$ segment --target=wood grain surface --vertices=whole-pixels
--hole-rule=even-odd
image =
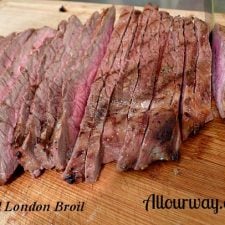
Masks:
[[[167,225],[176,224],[205,224],[225,225],[225,209],[220,210],[218,214],[214,214],[212,209],[167,209],[151,209],[147,212],[144,207],[143,200],[153,193],[162,195],[166,198],[213,198],[218,199],[220,204],[223,204],[225,200],[225,123],[217,117],[214,121],[206,125],[197,136],[191,138],[182,145],[181,152],[181,159],[177,162],[158,162],[153,164],[146,171],[132,171],[124,173],[120,173],[116,172],[114,163],[106,165],[103,169],[99,181],[92,185],[83,183],[78,185],[70,185],[60,179],[60,174],[54,171],[47,171],[38,179],[32,179],[29,173],[24,173],[10,184],[0,187],[0,195],[1,209],[3,209],[8,200],[12,204],[31,204],[35,202],[42,204],[50,204],[51,210],[47,212],[26,212],[0,211],[0,224],[7,224],[18,225],[29,224],[34,225],[57,224],[95,224],[99,225],[112,224],[122,224],[126,225],[139,224]],[[30,27],[39,27],[46,25],[56,27],[60,20],[68,18],[72,14],[76,14],[84,21],[93,12],[107,6],[107,5],[51,1],[3,1],[0,1],[0,35],[6,35],[13,31],[20,31]],[[62,201],[65,204],[77,204],[79,201],[85,203],[83,212],[73,212],[67,211],[57,212],[53,210],[58,201]],[[167,10],[174,15],[194,15],[207,20],[208,16],[203,13],[197,12],[173,10]],[[225,24],[225,15],[217,15],[216,21]],[[69,12],[63,13],[59,13],[59,8],[63,4]],[[122,7],[118,6],[118,10]]]

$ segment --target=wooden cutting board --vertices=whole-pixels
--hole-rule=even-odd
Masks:
[[[99,225],[112,224],[156,224],[163,224],[167,225],[174,224],[208,224],[225,225],[225,209],[221,209],[218,214],[214,214],[212,209],[152,209],[150,204],[149,212],[145,210],[144,200],[151,194],[162,195],[166,198],[198,198],[202,199],[209,198],[216,198],[223,206],[225,199],[225,123],[219,119],[216,119],[200,131],[199,135],[190,139],[182,145],[180,162],[157,162],[144,171],[132,171],[124,173],[116,172],[114,163],[104,166],[99,181],[94,184],[88,184],[70,185],[60,179],[60,174],[54,171],[47,171],[38,179],[32,179],[29,173],[24,173],[10,184],[0,187],[0,224],[22,225],[27,224],[37,225],[42,224],[95,224]],[[0,1],[0,35],[6,35],[13,31],[20,31],[30,27],[40,27],[44,25],[56,27],[60,20],[67,19],[70,15],[75,13],[84,21],[95,11],[108,5],[50,1]],[[26,212],[22,211],[3,211],[9,201],[10,207],[17,204],[30,204],[35,203],[45,205],[50,205],[50,211],[39,212],[35,211]],[[72,205],[84,202],[83,211],[53,211],[58,201]],[[173,10],[167,10],[174,15],[194,15],[204,19],[210,16],[203,13],[197,12]],[[217,22],[225,23],[225,15],[217,15]],[[65,13],[58,12],[62,4],[69,11]],[[117,6],[118,10],[122,7]]]

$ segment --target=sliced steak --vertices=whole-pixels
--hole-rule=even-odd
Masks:
[[[87,48],[91,43],[95,29],[97,29],[98,20],[100,16],[99,13],[94,13],[91,17],[79,32],[77,38],[71,43],[70,48],[67,47],[63,58],[68,58],[66,66],[65,66],[60,70],[61,76],[53,80],[53,82],[49,83],[48,95],[49,101],[47,105],[47,120],[45,128],[42,132],[42,136],[45,137],[46,142],[49,148],[45,147],[49,153],[49,157],[50,157],[56,169],[61,170],[65,167],[65,163],[66,163],[64,155],[68,149],[62,149],[66,145],[61,145],[61,142],[63,139],[59,137],[65,135],[67,140],[69,134],[65,123],[61,121],[60,117],[62,116],[64,110],[63,107],[63,94],[64,90],[63,83],[66,83],[67,80],[71,80],[76,72],[76,68],[78,63],[77,59],[81,59],[85,53],[85,48]],[[65,35],[64,41],[64,45],[68,46],[67,41],[67,35]],[[73,40],[74,36],[70,37],[70,40]],[[74,148],[70,145],[70,149]]]
[[[47,90],[49,101],[47,105],[46,112],[46,124],[41,134],[42,138],[46,142],[49,147],[45,146],[53,163],[56,168],[60,170],[64,168],[65,166],[64,158],[57,155],[62,151],[66,155],[66,150],[61,148],[64,146],[57,146],[60,141],[60,135],[68,135],[68,132],[66,132],[64,123],[61,123],[60,118],[63,112],[63,83],[67,81],[67,80],[71,80],[76,70],[76,65],[78,61],[85,53],[84,49],[91,44],[91,39],[96,28],[96,25],[99,18],[99,14],[95,12],[88,21],[84,27],[83,25],[76,38],[70,45],[70,48],[68,48],[67,40],[69,35],[65,35],[64,44],[67,48],[63,57],[65,59],[67,58],[65,66],[61,67],[60,71],[61,75],[54,79],[53,82],[49,82],[49,89]],[[70,35],[70,40],[73,40],[74,36]],[[65,134],[60,134],[59,131],[62,133],[61,128]],[[72,29],[68,29],[69,31]]]
[[[196,118],[194,132],[195,133],[209,121],[213,120],[212,109],[211,104],[212,98],[211,100],[212,92],[211,94],[212,85],[211,87],[212,77],[212,52],[210,44],[209,37],[210,29],[207,23],[197,18],[194,19],[195,28],[195,32],[197,37],[198,47],[198,55],[196,69],[196,82],[195,89],[196,113]]]
[[[98,104],[97,109],[95,113],[95,125],[89,140],[90,144],[87,150],[85,165],[85,182],[95,182],[98,178],[103,160],[103,153],[101,145],[102,135],[106,118],[107,118],[108,110],[112,96],[114,90],[115,90],[114,94],[118,94],[117,84],[124,75],[124,71],[127,60],[127,58],[134,40],[135,34],[137,27],[138,19],[140,12],[135,10],[130,20],[129,25],[124,36],[122,40],[121,48],[119,50],[114,62],[114,65],[109,73],[111,73],[108,81],[109,87],[106,82],[106,85],[102,90],[98,100]],[[113,75],[116,82],[114,83],[110,80],[113,79]]]
[[[151,11],[148,5],[144,9],[142,15],[140,12],[136,11],[137,18],[133,17],[134,22],[132,23],[134,28],[132,29],[136,30],[133,43],[130,52],[129,51],[127,62],[123,74],[114,89],[110,104],[106,122],[105,122],[103,135],[102,140],[103,159],[103,163],[106,163],[117,160],[120,152],[120,150],[123,145],[126,132],[127,122],[127,117],[134,90],[137,83],[138,77],[138,66],[140,61],[141,53],[140,51],[143,44],[144,35],[146,31],[149,18]],[[135,22],[138,18],[138,23]]]
[[[39,73],[34,80],[40,81],[37,85],[30,103],[30,106],[27,108],[28,116],[27,122],[25,124],[25,132],[17,134],[21,140],[17,150],[20,152],[20,164],[27,170],[31,172],[34,177],[39,176],[42,168],[49,168],[53,167],[52,161],[49,161],[47,154],[42,146],[44,145],[46,140],[42,132],[44,130],[47,123],[47,106],[49,103],[48,99],[49,87],[50,83],[53,82],[56,77],[61,75],[60,69],[65,67],[66,64],[65,57],[63,61],[63,56],[65,52],[65,46],[63,40],[69,38],[67,34],[68,32],[72,35],[74,32],[74,38],[76,38],[81,30],[82,26],[81,22],[75,17],[71,17],[68,23],[62,22],[59,27],[58,31],[55,37],[39,51],[38,55],[33,57],[34,62],[37,62],[36,58],[42,58],[44,63],[35,65],[35,70]],[[75,32],[76,28],[79,32]],[[46,68],[43,71],[42,67]],[[31,69],[32,72],[32,66]]]
[[[120,154],[118,158],[117,165],[117,170],[125,170],[133,167],[136,161],[143,137],[146,129],[147,123],[147,112],[150,106],[153,96],[154,84],[155,84],[157,69],[159,58],[159,39],[160,19],[160,15],[157,9],[149,5],[150,17],[148,21],[147,27],[143,38],[143,42],[141,46],[141,54],[138,71],[138,79],[132,98],[131,104],[129,109],[128,118],[128,124],[126,129],[125,140],[121,149]]]
[[[14,133],[14,139],[15,139],[14,143],[15,147],[21,146],[25,138],[27,132],[26,125],[30,112],[30,108],[33,101],[34,95],[39,85],[44,78],[44,73],[50,66],[52,62],[55,58],[55,52],[58,52],[62,45],[58,45],[58,39],[60,39],[64,32],[65,28],[65,23],[61,23],[59,27],[57,32],[50,38],[46,39],[42,46],[40,47],[38,51],[34,52],[29,58],[26,65],[23,69],[23,73],[27,73],[29,78],[29,82],[31,87],[28,92],[24,94],[24,101],[21,107],[16,127]]]
[[[0,85],[1,94],[0,113],[1,117],[0,122],[1,138],[0,143],[1,147],[0,170],[0,183],[5,183],[10,177],[12,175],[18,164],[16,158],[13,154],[13,148],[11,145],[13,141],[13,131],[15,127],[18,116],[19,110],[23,101],[24,93],[29,87],[29,79],[27,75],[22,73],[22,69],[25,65],[29,56],[34,52],[38,50],[45,40],[50,37],[54,34],[53,30],[49,28],[43,28],[36,31],[32,30],[28,30],[17,35],[13,40],[14,45],[16,53],[13,52],[13,46],[9,46],[5,51],[5,53],[12,63],[10,67],[5,71],[4,75],[0,77],[1,82]]]
[[[127,45],[131,45],[131,43],[123,43],[127,40],[131,39],[125,39],[132,16],[134,16],[134,10],[131,6],[126,8],[124,8],[114,29],[104,57],[97,74],[94,82],[92,85],[90,94],[83,118],[80,127],[80,131],[70,160],[63,175],[64,178],[69,182],[80,181],[86,178],[87,181],[94,180],[97,178],[101,163],[99,155],[101,136],[105,119],[107,115],[108,107],[113,90],[121,75],[121,68],[123,68],[124,63],[123,61],[126,57],[128,52]],[[92,168],[87,168],[88,164],[92,164]],[[87,156],[89,149],[92,156],[90,154]],[[126,44],[126,48],[122,44]]]
[[[38,174],[40,172],[37,170],[35,170],[38,164],[37,160],[32,151],[28,153],[23,150],[26,145],[30,148],[32,147],[32,144],[25,141],[27,135],[31,139],[35,133],[29,133],[28,127],[31,122],[29,117],[30,111],[33,106],[32,104],[34,100],[37,89],[44,78],[44,71],[51,65],[52,61],[55,57],[55,52],[61,48],[61,46],[58,47],[57,37],[60,37],[64,31],[65,26],[65,22],[60,24],[57,34],[54,30],[54,35],[48,38],[43,44],[39,50],[35,52],[36,53],[29,57],[28,61],[23,70],[23,74],[24,73],[28,74],[29,82],[29,87],[24,94],[23,102],[21,106],[17,123],[16,127],[14,131],[14,140],[15,154],[20,156],[18,159],[19,163],[23,166],[25,170],[30,167]],[[50,46],[49,44],[54,42],[55,43]],[[44,162],[44,157],[42,154],[42,159]],[[43,110],[40,106],[39,111]],[[39,106],[37,101],[37,107]],[[43,97],[43,101],[45,101]]]
[[[192,18],[185,18],[184,21],[184,27],[185,49],[185,55],[184,76],[183,80],[182,101],[181,105],[182,121],[182,140],[186,140],[193,130],[194,128],[195,109],[196,109],[195,102],[194,91],[196,79],[196,75],[197,55],[197,39],[195,34],[194,25]]]
[[[56,169],[60,170],[64,169],[71,155],[79,130],[80,123],[82,119],[89,94],[91,85],[95,76],[96,71],[105,51],[105,46],[108,42],[107,39],[112,31],[113,23],[115,15],[110,13],[112,9],[104,10],[101,15],[97,14],[93,15],[94,16],[86,25],[81,33],[79,42],[76,48],[77,54],[71,61],[66,71],[68,78],[64,79],[62,87],[62,102],[61,100],[62,109],[58,114],[59,118],[54,129],[51,139],[50,149],[50,153],[54,161]],[[80,64],[80,60],[82,60],[83,64]],[[99,48],[96,46],[102,46]]]
[[[176,159],[181,142],[178,113],[179,113],[179,105],[181,93],[181,89],[183,77],[184,55],[183,19],[179,17],[175,17],[171,26],[168,22],[173,20],[168,18],[166,29],[166,33],[170,30],[163,55],[160,72],[157,81],[155,85],[154,96],[148,115],[149,117],[148,126],[145,133],[145,136],[142,142],[138,159],[134,168],[136,170],[147,168],[149,164],[156,160],[167,160]]]
[[[216,24],[213,31],[213,41],[212,45],[213,53],[213,92],[214,96],[220,116],[225,119],[225,26],[220,25]]]
[[[191,18],[185,20],[184,33],[185,39],[185,43],[186,47],[184,76],[183,87],[181,110],[182,114],[182,139],[186,140],[190,134],[196,134],[200,128],[208,121],[212,120],[211,105],[211,65],[212,57],[209,40],[209,30],[208,26],[205,22],[195,19],[194,24]]]

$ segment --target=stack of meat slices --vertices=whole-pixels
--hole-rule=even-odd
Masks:
[[[209,40],[209,29],[206,23],[196,18],[171,17],[167,12],[161,12],[155,7],[149,4],[144,7],[142,12],[126,6],[122,11],[114,28],[115,12],[114,6],[105,10],[100,14],[95,12],[84,25],[74,15],[67,21],[62,21],[56,30],[46,27],[37,30],[31,29],[18,34],[14,33],[7,37],[0,37],[0,102],[0,143],[1,147],[0,156],[0,181],[5,184],[19,164],[35,177],[39,176],[44,169],[55,169],[63,172],[63,178],[70,183],[83,181],[90,182],[95,182],[99,176],[102,165],[116,160],[118,170],[122,171],[130,169],[138,170],[147,168],[154,160],[176,160],[182,140],[186,140],[190,134],[194,134],[207,122],[212,120],[211,105],[211,50]]]
[[[136,170],[145,169],[152,162],[158,160],[174,160],[178,158],[178,153],[182,140],[186,140],[190,134],[194,134],[207,122],[212,120],[211,105],[211,64],[212,58],[209,40],[209,28],[206,23],[196,18],[182,18],[178,16],[174,18],[165,12],[161,12],[151,5],[145,5],[143,12],[138,11],[131,7],[125,8],[121,14],[112,34],[107,50],[99,69],[95,80],[91,87],[91,91],[80,128],[79,134],[70,160],[63,175],[68,182],[77,182],[85,180],[87,182],[95,182],[99,176],[101,165],[113,161],[117,161],[117,169],[121,171],[132,169]]]
[[[0,143],[1,147],[0,156],[0,183],[6,183],[15,170],[19,163],[23,168],[31,173],[35,177],[39,176],[43,169],[48,169],[55,168],[60,170],[64,169],[70,157],[79,131],[79,127],[84,111],[90,91],[90,87],[95,77],[98,68],[105,53],[113,29],[115,17],[115,7],[104,10],[101,14],[95,12],[84,25],[80,21],[76,16],[70,17],[68,21],[62,21],[59,25],[57,30],[46,27],[37,30],[31,29],[18,34],[12,34],[5,38],[1,38],[0,71],[0,102],[1,100],[0,109]]]

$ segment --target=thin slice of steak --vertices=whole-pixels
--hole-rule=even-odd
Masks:
[[[138,77],[138,66],[140,61],[141,53],[140,51],[143,44],[143,41],[151,11],[147,5],[142,12],[136,11],[137,18],[133,16],[134,23],[132,23],[135,31],[135,35],[130,51],[128,55],[127,62],[124,69],[123,75],[117,83],[113,92],[106,121],[104,126],[104,130],[102,138],[103,162],[104,164],[113,161],[117,161],[120,151],[120,150],[123,145],[126,132],[127,122],[127,117],[134,90],[137,83]],[[135,21],[138,20],[138,22]]]
[[[65,22],[62,22],[59,27],[58,32],[54,31],[54,34],[45,41],[39,50],[34,53],[36,54],[31,55],[23,69],[23,74],[27,74],[29,81],[29,87],[24,93],[23,102],[22,102],[16,126],[14,132],[14,142],[15,154],[20,156],[18,158],[19,163],[23,166],[26,171],[28,168],[32,168],[33,171],[35,171],[35,174],[39,174],[39,171],[35,169],[39,165],[35,155],[34,155],[32,151],[28,152],[24,151],[23,150],[27,144],[27,148],[32,148],[32,143],[25,140],[32,139],[36,132],[29,132],[29,127],[31,123],[30,118],[30,111],[33,107],[33,103],[37,89],[44,78],[43,72],[50,66],[52,61],[55,57],[55,52],[60,49],[61,45],[57,50],[58,44],[56,37],[60,37],[62,32],[64,33]],[[55,44],[50,45],[53,41],[55,39]],[[42,159],[44,162],[44,156],[42,153]],[[40,106],[39,111],[42,111],[42,108]],[[41,99],[45,102],[44,98]],[[37,101],[37,107],[39,106]],[[32,125],[34,128],[35,124]]]
[[[147,125],[148,118],[146,113],[150,106],[153,97],[155,80],[156,80],[157,68],[159,60],[159,53],[160,47],[159,42],[160,20],[160,14],[158,10],[149,4],[150,16],[145,33],[143,38],[143,42],[141,46],[141,54],[138,71],[138,79],[132,98],[131,104],[129,109],[128,118],[128,124],[126,129],[125,140],[121,149],[120,154],[118,158],[117,164],[117,168],[119,171],[128,169],[133,167],[137,159],[139,150],[142,142]]]
[[[117,83],[121,82],[120,81],[121,77],[124,77],[124,72],[127,59],[129,53],[134,40],[135,34],[137,27],[138,17],[140,14],[140,12],[135,10],[132,16],[125,34],[122,40],[121,48],[119,50],[114,62],[114,65],[109,73],[111,73],[107,85],[107,79],[105,87],[102,90],[98,100],[98,104],[95,116],[95,125],[89,140],[90,145],[87,150],[85,165],[85,182],[95,182],[99,175],[101,168],[103,157],[103,153],[101,143],[104,126],[111,100],[112,99],[113,91],[117,91],[113,93],[118,95]],[[113,75],[116,82],[110,82],[113,77]]]
[[[225,118],[225,26],[220,25],[216,24],[213,31],[213,41],[212,45],[213,55],[213,92],[214,96],[221,118]]]
[[[81,34],[79,44],[77,47],[78,54],[70,63],[67,70],[68,78],[63,80],[62,91],[62,99],[61,103],[62,107],[62,112],[60,112],[58,120],[54,129],[53,135],[51,138],[52,143],[50,149],[51,154],[54,160],[56,169],[60,170],[64,169],[71,156],[72,152],[79,130],[80,123],[82,119],[87,101],[90,91],[90,87],[95,77],[97,69],[105,52],[105,49],[109,40],[110,35],[112,31],[115,17],[115,13],[113,8],[102,11],[101,15],[95,16],[95,20],[91,20],[86,25]]]
[[[14,38],[12,43],[16,44],[15,45],[15,49],[16,53],[13,53],[13,46],[10,46],[5,52],[9,58],[12,62],[11,65],[4,73],[0,78],[1,81],[0,86],[1,93],[0,114],[1,115],[0,124],[1,137],[0,142],[1,149],[0,158],[0,183],[2,184],[6,182],[11,176],[15,170],[18,164],[16,158],[13,154],[13,148],[11,145],[13,142],[13,131],[15,127],[21,105],[23,102],[24,93],[29,87],[29,80],[27,74],[23,74],[21,71],[26,63],[29,56],[34,52],[38,50],[45,40],[53,35],[53,30],[49,28],[43,28],[36,31],[32,30],[28,30],[19,34]],[[6,80],[2,79],[6,77],[8,78]]]
[[[196,134],[203,125],[213,119],[211,109],[211,69],[212,55],[209,40],[209,28],[207,24],[199,19],[195,19],[193,22],[191,18],[188,19],[185,19],[184,33],[185,39],[185,53],[185,64],[184,75],[183,88],[181,109],[182,117],[182,139],[185,140],[192,134]]]
[[[185,55],[184,76],[183,81],[182,100],[181,104],[182,124],[181,123],[182,131],[182,139],[185,141],[192,132],[194,128],[194,124],[195,112],[196,106],[194,88],[195,90],[196,76],[197,54],[198,47],[196,35],[195,36],[194,24],[192,20],[192,18],[185,18],[184,21],[184,27],[185,49]]]
[[[61,75],[59,70],[66,66],[66,61],[62,57],[65,51],[65,46],[63,42],[64,38],[68,39],[69,38],[67,34],[68,32],[72,35],[74,33],[74,38],[78,37],[78,33],[74,32],[77,28],[80,32],[82,25],[77,17],[70,18],[68,23],[64,21],[60,23],[57,33],[53,39],[49,42],[33,57],[30,60],[35,63],[32,67],[27,68],[32,70],[27,72],[33,76],[33,67],[37,73],[34,77],[33,81],[37,81],[40,83],[36,83],[34,92],[27,109],[27,120],[25,124],[25,129],[20,129],[21,133],[17,133],[17,136],[20,137],[20,142],[17,151],[20,152],[20,163],[24,168],[26,170],[30,171],[33,176],[35,177],[39,176],[43,168],[49,168],[53,167],[53,163],[49,160],[47,154],[43,148],[41,144],[45,142],[45,137],[41,136],[42,132],[47,124],[46,116],[47,104],[49,104],[48,95],[49,85],[56,77]],[[43,59],[41,64],[35,59],[39,59]],[[70,23],[76,27],[74,31],[71,26]]]
[[[63,69],[61,77],[60,76],[61,80],[55,80],[50,84],[49,103],[47,106],[49,115],[53,118],[47,121],[53,121],[51,126],[51,123],[47,122],[46,128],[49,138],[47,142],[49,146],[49,157],[51,157],[56,168],[56,169],[61,170],[65,168],[67,151],[71,151],[73,147],[75,142],[75,138],[73,138],[73,134],[76,133],[76,128],[73,127],[72,129],[68,130],[68,124],[65,117],[61,115],[65,113],[68,114],[73,107],[73,104],[70,108],[65,108],[63,104],[69,104],[67,100],[63,96],[65,95],[67,83],[72,83],[72,81],[76,75],[77,68],[81,59],[85,54],[85,49],[89,47],[95,32],[99,25],[100,15],[96,11],[82,28],[78,36],[74,42],[74,46],[70,50],[71,54],[68,55],[69,59],[66,68],[61,68]],[[67,145],[74,141],[73,145],[69,147]],[[58,93],[56,92],[58,89]]]
[[[142,143],[138,159],[134,168],[136,170],[147,168],[150,163],[157,160],[169,160],[177,158],[179,148],[181,143],[181,139],[179,123],[179,117],[178,117],[182,83],[183,77],[184,55],[183,19],[179,17],[175,17],[172,22],[172,28],[168,23],[167,31],[170,31],[163,55],[163,57],[159,74],[157,81],[155,85],[154,96],[148,115],[149,117],[148,126],[145,133],[145,136]]]
[[[209,37],[210,30],[209,25],[205,22],[197,18],[194,19],[195,28],[195,32],[197,37],[198,47],[198,55],[196,69],[196,76],[195,95],[196,107],[197,105],[196,112],[196,119],[195,124],[194,133],[196,133],[207,123],[213,120],[212,109],[211,101],[212,101],[211,97],[212,95],[211,91],[212,87],[211,83],[212,81],[212,52],[210,44]]]
[[[86,177],[86,174],[91,172],[86,163],[86,157],[89,147],[93,148],[98,154],[100,145],[101,134],[103,130],[103,126],[107,115],[108,107],[113,90],[121,75],[121,66],[123,69],[123,62],[119,62],[124,59],[127,54],[127,48],[123,53],[122,49],[123,49],[122,41],[125,36],[129,24],[132,16],[134,15],[134,10],[131,6],[126,8],[124,8],[114,29],[104,57],[98,70],[95,81],[92,85],[90,94],[86,108],[85,113],[80,126],[80,131],[70,160],[63,175],[64,179],[71,183],[75,181],[77,182],[83,180],[87,178],[87,182],[90,179]],[[95,164],[98,157],[93,154],[92,158],[94,163]],[[96,177],[97,176],[99,171],[97,171],[94,167],[92,171]],[[93,141],[95,141],[98,146],[94,145]],[[89,156],[88,162],[90,159],[90,154]],[[87,169],[87,173],[85,171],[86,167]],[[91,178],[97,179],[93,177],[89,177]]]

